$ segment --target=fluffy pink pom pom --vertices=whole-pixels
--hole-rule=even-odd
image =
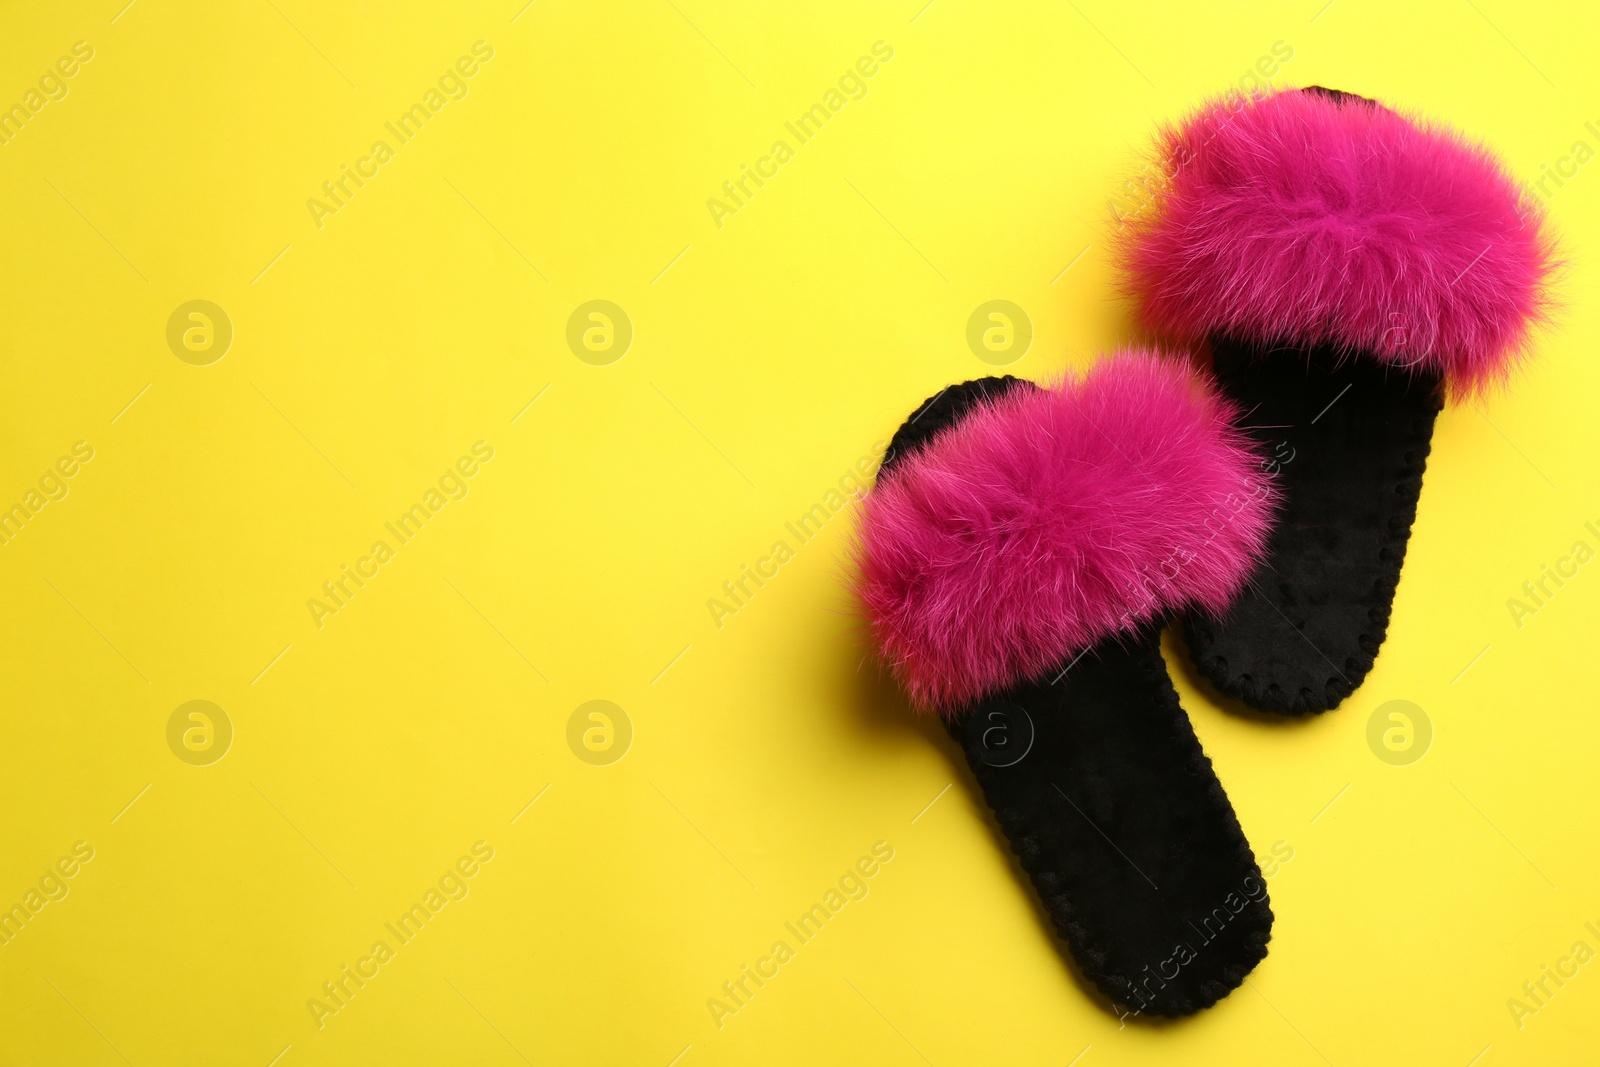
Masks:
[[[918,705],[950,712],[1022,679],[1043,677],[1106,636],[1126,633],[1164,613],[1196,606],[1219,613],[1238,593],[1266,544],[1273,497],[1260,455],[1230,423],[1231,410],[1186,364],[1130,351],[1097,364],[1086,377],[1043,389],[1017,389],[981,405],[881,477],[864,502],[857,547],[858,591],[884,659]]]
[[[1315,90],[1216,100],[1162,135],[1151,203],[1127,216],[1123,240],[1127,281],[1150,327],[1184,337],[1216,335],[1266,343],[1325,343],[1399,366],[1440,370],[1459,394],[1501,379],[1527,345],[1530,327],[1548,310],[1544,291],[1553,263],[1553,243],[1541,228],[1542,215],[1489,150],[1451,131],[1354,97],[1337,97]]]

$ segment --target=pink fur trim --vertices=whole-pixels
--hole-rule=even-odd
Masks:
[[[885,475],[865,499],[856,549],[857,589],[884,659],[918,705],[951,712],[1017,681],[1061,670],[1080,651],[1168,612],[1194,606],[1219,613],[1241,589],[1252,565],[1265,548],[1273,497],[1259,454],[1231,424],[1232,409],[1186,364],[1135,350],[1099,362],[1082,380],[1068,380],[1048,389],[1017,389],[977,407]]]
[[[1425,367],[1445,373],[1457,393],[1503,379],[1547,307],[1543,291],[1553,264],[1553,243],[1542,228],[1542,214],[1488,149],[1446,129],[1355,98],[1337,101],[1315,93],[1293,91],[1209,102],[1181,126],[1163,131],[1153,202],[1127,217],[1123,239],[1127,280],[1149,326],[1181,336],[1218,335],[1263,342],[1326,343],[1404,367]]]

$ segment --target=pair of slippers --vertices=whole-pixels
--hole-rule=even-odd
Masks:
[[[1103,359],[1082,378],[1043,387],[1009,376],[955,384],[923,403],[894,436],[860,518],[856,585],[881,657],[919,708],[939,712],[1079,968],[1114,1005],[1137,1014],[1174,1017],[1205,1009],[1238,986],[1266,953],[1273,920],[1264,879],[1226,794],[1181,707],[1159,648],[1164,625],[1180,624],[1196,667],[1221,693],[1264,711],[1300,716],[1334,708],[1361,684],[1383,642],[1442,397],[1463,397],[1504,379],[1542,315],[1553,250],[1537,213],[1501,164],[1481,146],[1357,96],[1316,88],[1216,101],[1159,138],[1162,169],[1149,206],[1124,223],[1122,263],[1146,325],[1185,343],[1209,341],[1213,371],[1137,349]]]

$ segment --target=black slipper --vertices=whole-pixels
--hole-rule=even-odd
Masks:
[[[1082,972],[1111,1002],[1134,1014],[1179,1016],[1206,1008],[1235,988],[1265,955],[1273,918],[1263,878],[1227,797],[1179,702],[1159,650],[1164,615],[1195,605],[1219,607],[1240,589],[1270,521],[1270,492],[1260,459],[1229,424],[1230,412],[1186,366],[1130,353],[1097,365],[1085,379],[1047,389],[1013,378],[984,379],[949,388],[925,403],[895,435],[875,485],[864,501],[858,548],[858,589],[883,658],[919,705],[942,711],[1006,837]]]
[[[1250,579],[1250,591],[1219,621],[1191,615],[1184,628],[1195,665],[1222,693],[1262,710],[1300,715],[1334,708],[1363,682],[1385,637],[1438,411],[1447,392],[1461,397],[1505,378],[1544,309],[1543,289],[1553,257],[1538,214],[1503,167],[1483,148],[1358,96],[1319,88],[1212,103],[1162,137],[1162,179],[1147,210],[1128,217],[1124,240],[1130,284],[1146,324],[1166,333],[1210,341],[1220,389],[1242,409],[1246,432],[1272,454],[1281,474],[1282,512],[1266,558]]]

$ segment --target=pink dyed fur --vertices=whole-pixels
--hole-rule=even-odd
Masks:
[[[1269,533],[1272,493],[1257,453],[1230,424],[1231,410],[1187,365],[1135,350],[1100,362],[1082,380],[1069,380],[1047,390],[1015,390],[975,410],[885,475],[865,499],[856,549],[857,589],[884,659],[918,705],[951,713],[1016,681],[1058,673],[1079,651],[1163,613],[1192,605],[1220,612],[1240,590]]]
[[[1489,150],[1446,129],[1355,99],[1339,102],[1312,93],[1287,91],[1246,100],[1239,97],[1210,102],[1178,128],[1165,130],[1159,141],[1161,163],[1153,203],[1128,218],[1124,241],[1126,275],[1148,325],[1186,338],[1217,334],[1267,342],[1326,342],[1403,366],[1445,371],[1455,393],[1469,392],[1501,379],[1527,345],[1530,326],[1546,312],[1543,290],[1553,262],[1553,243],[1541,229],[1542,215]]]

